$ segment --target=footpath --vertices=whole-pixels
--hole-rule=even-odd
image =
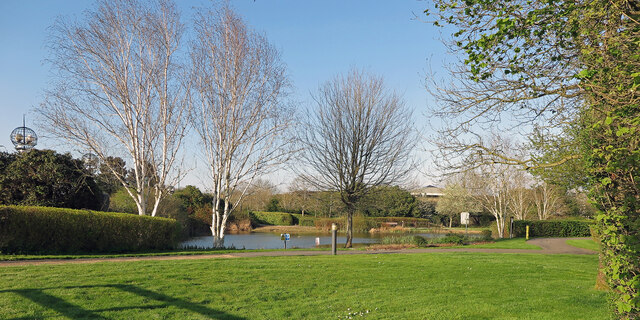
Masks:
[[[30,260],[4,261],[0,261],[0,267],[13,266],[52,265],[86,263],[113,262],[143,261],[162,260],[184,260],[217,259],[256,257],[301,256],[331,255],[331,251],[315,251],[293,250],[286,251],[241,252],[224,254],[185,255],[179,256],[157,256],[135,257],[103,258],[56,259]],[[587,238],[538,238],[527,241],[528,244],[539,246],[542,250],[528,249],[490,249],[467,247],[469,248],[429,248],[409,249],[387,250],[354,250],[338,251],[337,255],[376,254],[412,254],[446,252],[471,252],[520,254],[524,253],[529,254],[597,254],[596,251],[574,247],[566,244],[566,240],[571,239],[589,239]]]

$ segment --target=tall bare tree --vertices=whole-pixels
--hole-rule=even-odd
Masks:
[[[483,208],[485,210],[492,214],[496,220],[497,230],[499,238],[503,238],[506,221],[510,211],[509,202],[510,184],[509,173],[514,168],[501,164],[496,164],[492,165],[485,165],[478,168],[471,174],[469,174],[472,193]]]
[[[196,129],[200,136],[202,147],[207,158],[212,181],[211,187],[214,198],[211,228],[215,247],[224,247],[225,224],[229,216],[242,200],[255,178],[276,168],[290,157],[289,140],[286,133],[291,126],[291,112],[283,102],[289,86],[286,70],[278,52],[263,36],[249,29],[243,21],[229,6],[225,5],[216,10],[201,13],[196,17],[195,28],[197,37],[192,46],[191,53],[194,85],[193,96]]]
[[[534,191],[534,199],[536,211],[538,216],[539,220],[545,220],[549,218],[552,214],[557,214],[561,204],[561,199],[558,188],[546,182],[542,181],[537,185]]]
[[[410,112],[397,94],[390,92],[385,88],[383,78],[356,70],[351,70],[348,74],[339,76],[321,85],[315,98],[316,107],[305,126],[305,130],[300,139],[304,149],[303,157],[307,180],[312,182],[320,189],[338,191],[346,208],[347,218],[347,234],[346,247],[352,247],[353,217],[357,202],[372,186],[395,183],[404,178],[411,168],[411,156],[415,143]]]
[[[533,190],[530,188],[532,184],[532,176],[527,172],[516,167],[515,167],[510,170],[510,189],[508,195],[508,204],[513,217],[517,220],[525,220],[533,205],[532,196],[533,198]]]
[[[97,155],[127,191],[136,203],[139,215],[150,214],[155,216],[160,201],[166,194],[165,187],[176,183],[180,177],[175,165],[182,139],[185,133],[188,113],[184,90],[180,80],[180,66],[177,62],[176,55],[183,32],[178,11],[170,0],[157,0],[146,2],[135,0],[98,1],[95,10],[86,12],[83,21],[60,19],[53,25],[50,43],[55,81],[48,92],[40,110],[47,128],[53,134]],[[119,169],[110,165],[108,157],[121,156],[131,164],[135,183],[129,184]],[[152,210],[147,207],[151,196]]]

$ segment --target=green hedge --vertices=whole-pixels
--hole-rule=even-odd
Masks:
[[[267,212],[253,211],[249,213],[252,225],[286,225],[286,226],[294,224],[294,217],[290,213],[278,212]]]
[[[309,226],[314,227],[315,225],[315,218],[312,216],[308,215],[296,214],[292,214],[294,220],[294,224],[296,225],[303,226]]]
[[[544,220],[536,221],[521,220],[517,221],[514,221],[514,232],[516,237],[526,237],[526,226],[530,225],[529,236],[532,237],[587,237],[591,236],[590,228],[593,222],[582,220]]]
[[[170,219],[119,213],[44,207],[22,206],[0,206],[0,251],[4,253],[54,253],[127,252],[151,250],[161,250],[175,248],[179,238],[180,226],[175,220]]]

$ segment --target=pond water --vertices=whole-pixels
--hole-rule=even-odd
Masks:
[[[284,248],[284,241],[281,240],[280,233],[247,233],[229,234],[225,235],[225,246],[240,249],[280,249]],[[291,234],[290,241],[287,241],[287,248],[312,248],[316,246],[316,238],[319,238],[320,245],[331,245],[331,234],[323,233],[318,234],[299,234],[301,235]],[[379,243],[382,238],[386,236],[394,236],[419,235],[428,238],[443,237],[445,234],[425,233],[397,234],[375,234],[364,233],[360,234],[354,234],[353,243]],[[181,243],[181,247],[211,248],[213,244],[213,236],[202,236],[200,237],[195,237]],[[338,234],[337,243],[342,244],[346,243],[346,238],[344,234]],[[475,236],[470,234],[470,237]]]

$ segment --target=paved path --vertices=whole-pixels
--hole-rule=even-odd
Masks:
[[[239,258],[248,257],[298,256],[330,255],[330,251],[274,251],[252,252],[242,252],[226,254],[209,254],[199,255],[165,256],[130,257],[112,258],[51,259],[41,260],[0,261],[0,267],[7,266],[52,265],[82,263],[115,262],[138,261],[165,260],[186,260],[209,259]],[[470,247],[466,248],[432,248],[410,249],[388,250],[360,250],[338,251],[338,255],[366,254],[394,254],[398,253],[411,254],[442,252],[472,252],[495,253],[517,253],[540,254],[597,254],[597,252],[591,250],[574,247],[566,244],[566,240],[570,238],[539,238],[527,241],[527,243],[539,246],[543,250],[515,249],[490,249],[474,248]],[[588,238],[571,238],[572,239],[590,239]]]

